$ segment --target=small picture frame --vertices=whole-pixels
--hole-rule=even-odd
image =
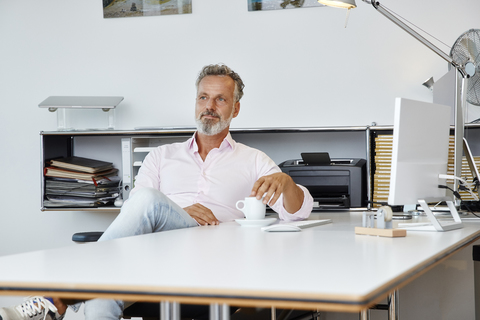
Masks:
[[[316,0],[248,0],[248,10],[251,11],[277,10],[302,8],[313,7],[321,7],[325,6],[321,4]]]
[[[192,0],[103,0],[103,10],[104,18],[117,18],[130,17],[153,16],[163,15],[184,14],[192,13]]]

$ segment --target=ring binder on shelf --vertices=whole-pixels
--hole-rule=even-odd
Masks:
[[[122,188],[122,192],[123,200],[128,199],[130,191],[133,187],[132,172],[132,155],[131,138],[121,138],[122,150],[122,182],[123,180]]]

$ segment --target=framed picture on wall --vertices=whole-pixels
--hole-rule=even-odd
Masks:
[[[104,18],[117,18],[128,17],[151,16],[163,15],[182,14],[192,13],[192,0],[103,0],[103,8]]]
[[[272,10],[293,9],[297,8],[316,7],[321,7],[325,6],[317,2],[317,0],[248,0],[248,10],[251,11]]]

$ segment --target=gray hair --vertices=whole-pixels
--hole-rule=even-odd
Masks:
[[[238,102],[243,96],[243,90],[245,86],[240,76],[227,66],[223,64],[217,64],[213,65],[208,65],[203,68],[200,72],[196,80],[196,84],[197,92],[199,84],[204,77],[212,75],[223,76],[229,76],[233,80],[235,84],[235,88],[234,92],[235,102]]]

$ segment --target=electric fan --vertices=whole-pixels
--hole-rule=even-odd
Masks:
[[[470,29],[462,34],[455,42],[450,51],[450,55],[455,63],[460,66],[465,66],[468,62],[472,63],[475,68],[475,74],[468,79],[466,94],[466,100],[471,104],[478,106],[480,106],[480,29]],[[449,64],[449,70],[452,68],[452,64]]]
[[[449,71],[453,66],[453,64],[460,66],[465,66],[465,70],[469,75],[466,80],[466,88],[464,94],[466,101],[471,104],[476,106],[480,106],[480,29],[470,29],[462,34],[455,42],[451,49],[450,53],[453,63],[448,63]],[[473,179],[472,183],[475,187],[480,195],[480,186],[479,173],[476,167],[475,162],[467,142],[465,138],[463,138],[463,150],[469,166]],[[471,123],[477,123],[480,119],[475,120]],[[467,65],[470,70],[466,71]],[[465,109],[466,105],[460,108]]]

